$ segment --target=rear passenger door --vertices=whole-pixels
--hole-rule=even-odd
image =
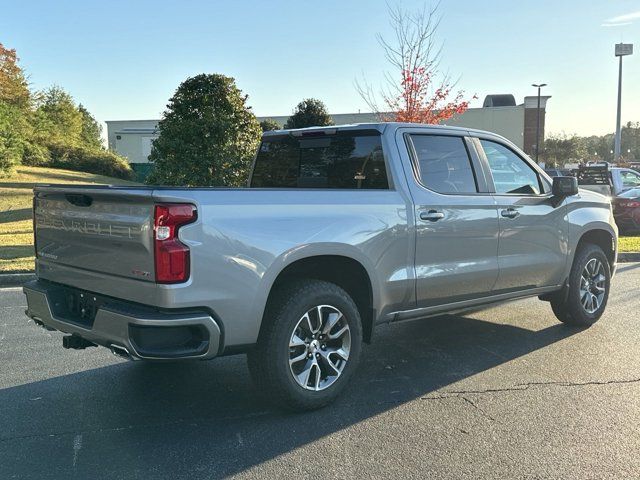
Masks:
[[[564,203],[559,205],[551,194],[551,186],[549,182],[526,156],[517,151],[514,147],[496,138],[480,138],[475,141],[481,160],[488,171],[487,178],[498,208],[500,228],[498,259],[500,273],[494,291],[498,293],[562,284],[566,261],[568,225]]]
[[[470,299],[490,294],[498,275],[497,254],[499,225],[494,200],[488,192],[485,179],[472,143],[462,132],[458,135],[447,133],[425,133],[425,128],[403,133],[403,139],[409,156],[408,183],[414,202],[416,225],[415,266],[417,307],[421,308]]]

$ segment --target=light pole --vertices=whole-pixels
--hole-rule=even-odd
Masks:
[[[540,110],[541,92],[541,88],[547,86],[546,82],[541,84],[531,84],[538,89],[537,94],[537,116],[536,139],[536,154],[535,159],[536,163],[539,163],[540,138]]]
[[[614,161],[619,163],[621,148],[621,98],[622,76],[622,57],[633,53],[633,44],[627,44],[621,43],[615,45],[615,56],[619,57],[619,71],[618,86],[617,109],[616,127],[614,152]]]

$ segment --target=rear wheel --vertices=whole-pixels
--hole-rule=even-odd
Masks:
[[[306,280],[282,288],[268,306],[258,344],[248,355],[248,365],[254,381],[270,400],[285,408],[292,410],[310,410],[322,407],[335,399],[347,384],[358,364],[362,342],[362,329],[360,316],[357,307],[349,295],[335,284],[316,280]]]
[[[587,327],[593,325],[603,314],[608,300],[611,276],[608,259],[600,247],[592,244],[584,244],[576,254],[569,277],[568,292],[551,300],[551,306],[556,317],[565,324]]]

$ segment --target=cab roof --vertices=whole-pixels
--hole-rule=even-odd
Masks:
[[[428,130],[447,132],[472,133],[496,136],[500,136],[491,132],[475,129],[455,126],[414,123],[392,122],[373,122],[371,123],[364,123],[348,124],[328,126],[318,126],[295,129],[285,129],[269,131],[263,133],[264,137],[277,135],[290,134],[296,136],[304,136],[318,132],[333,133],[337,131],[377,130],[382,133],[389,128],[397,129],[400,128],[418,128]]]

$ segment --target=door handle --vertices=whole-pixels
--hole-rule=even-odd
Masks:
[[[444,213],[436,210],[428,210],[430,211],[426,211],[420,212],[420,219],[422,220],[434,222],[444,218],[445,217]]]
[[[515,218],[519,216],[521,214],[516,209],[512,208],[506,208],[508,209],[503,209],[501,212],[501,216],[507,218]]]

